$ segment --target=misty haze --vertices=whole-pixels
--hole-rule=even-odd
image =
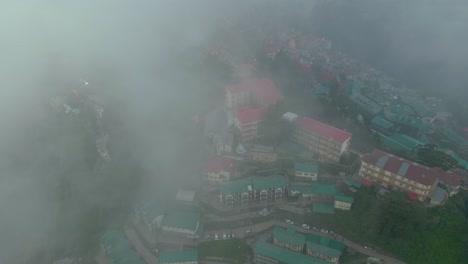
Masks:
[[[466,263],[468,258],[468,119],[467,114],[468,26],[468,1],[341,0],[302,0],[96,1],[3,1],[0,5],[1,62],[0,203],[0,263],[106,264],[173,263],[284,263],[288,264],[317,263]]]

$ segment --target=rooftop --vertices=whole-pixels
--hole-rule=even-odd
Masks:
[[[393,155],[376,149],[372,153],[364,155],[361,159],[362,161],[382,169],[406,178],[424,185],[433,185],[437,180],[437,170],[432,169],[425,166]]]
[[[371,120],[372,124],[373,124],[380,127],[384,129],[389,129],[393,127],[394,126],[393,123],[390,122],[378,116],[376,116]]]
[[[335,195],[337,192],[336,184],[330,183],[322,183],[315,182],[311,183],[311,189],[312,193],[319,195]]]
[[[296,125],[309,131],[310,132],[321,135],[321,136],[332,139],[339,142],[344,142],[350,138],[351,138],[352,134],[348,132],[326,124],[310,118],[306,117],[301,117],[296,121]]]
[[[259,121],[263,120],[265,116],[268,111],[268,107],[257,108],[249,106],[245,106],[238,109],[235,114],[235,118],[241,123],[243,124],[247,124],[255,121]]]
[[[257,254],[273,259],[277,260],[282,263],[289,264],[330,264],[330,262],[314,257],[303,254],[286,249],[266,242],[262,240],[258,240],[255,244],[253,249],[255,254]]]
[[[358,188],[360,188],[362,185],[363,184],[351,178],[348,177],[343,180],[343,181],[346,185],[351,186]]]
[[[277,226],[275,226],[273,230],[273,239],[275,239],[281,242],[291,246],[298,247],[303,247],[305,243],[306,239],[306,235],[296,232],[295,228],[294,227],[284,228]]]
[[[295,171],[311,173],[318,173],[319,169],[318,165],[311,163],[295,162],[294,166],[295,170]]]
[[[309,185],[290,185],[289,188],[289,190],[294,192],[298,192],[302,194],[309,194],[311,193],[311,189]]]
[[[253,78],[248,78],[240,82],[226,86],[226,91],[230,93],[251,92],[255,96],[260,98],[268,105],[274,104],[283,98],[281,94],[272,80],[264,78],[255,78],[251,77]]]
[[[200,217],[200,213],[190,212],[185,212],[178,211],[167,214],[164,218],[162,224],[162,226],[166,226],[185,229],[196,231],[199,221]]]
[[[203,174],[214,173],[219,173],[223,171],[232,173],[234,170],[234,161],[231,159],[229,159],[221,157],[212,157],[204,164],[202,168],[202,172]]]
[[[341,195],[335,195],[335,199],[336,201],[340,201],[349,203],[353,203],[354,202],[354,198],[349,196]]]
[[[169,263],[178,263],[189,262],[198,261],[198,251],[196,250],[187,250],[189,251],[184,251],[164,252],[160,252],[159,254],[158,263],[164,264]]]
[[[241,179],[237,180],[233,180],[233,181],[219,183],[219,190],[220,194],[224,195],[228,195],[236,193],[243,193],[248,192],[252,190],[252,184],[251,179]]]
[[[284,188],[286,185],[286,180],[284,176],[278,175],[274,175],[265,177],[258,176],[254,177],[252,181],[253,189],[258,190],[264,190],[273,189]]]
[[[377,103],[365,96],[359,93],[353,93],[349,98],[350,98],[350,100],[369,113],[373,115],[375,115],[382,111],[383,109],[384,108]]]
[[[334,208],[333,204],[317,202],[314,202],[313,205],[313,212],[318,213],[330,214],[334,214]]]
[[[346,247],[346,245],[340,242],[329,238],[325,236],[321,236],[313,234],[309,234],[307,237],[307,242],[321,245],[327,247],[337,250],[341,251],[345,249]]]
[[[193,202],[195,197],[195,194],[196,192],[192,190],[187,190],[179,189],[176,195],[176,200],[178,201],[189,202]]]
[[[437,186],[432,196],[431,195],[431,199],[433,202],[442,203],[445,199],[447,195],[447,192],[443,189]]]

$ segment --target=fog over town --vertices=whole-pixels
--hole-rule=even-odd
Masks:
[[[282,247],[276,260],[286,263],[367,263],[432,263],[418,255],[440,244],[428,242],[437,234],[450,231],[454,235],[443,252],[432,259],[452,261],[468,257],[461,248],[468,240],[468,197],[465,190],[467,177],[468,141],[467,95],[468,43],[468,4],[461,1],[319,0],[239,0],[167,1],[163,0],[63,1],[5,1],[0,2],[0,75],[2,79],[0,90],[0,209],[0,263],[169,263],[173,256],[194,256],[195,260],[179,263],[273,263],[265,248]],[[364,173],[374,154],[383,155],[386,161],[397,155],[431,171],[420,177],[433,179],[429,194],[383,184]],[[328,129],[322,136],[338,142],[344,137],[339,153],[324,154],[322,149],[296,138],[301,122],[306,119],[315,120]],[[198,216],[193,234],[178,236],[168,226],[172,215]],[[331,257],[312,252],[313,236],[327,237],[339,243]],[[295,251],[275,238],[280,228],[304,237],[300,250]],[[351,106],[356,87],[379,111]],[[256,112],[255,134],[245,134],[242,117],[246,110]],[[361,235],[351,231],[359,221],[357,212],[369,219],[369,234]],[[409,122],[386,115],[397,108],[417,112]],[[318,171],[314,179],[300,180],[298,163]],[[230,163],[229,176],[212,175],[210,169]],[[413,252],[396,247],[402,240],[420,244]],[[407,145],[396,139],[401,136],[412,142],[410,147],[392,149],[388,140],[395,140],[397,146]],[[242,188],[242,181],[249,181],[245,199],[241,191],[225,194],[232,188]],[[376,129],[374,123],[376,116],[385,121],[389,127]],[[322,187],[332,189],[334,194],[313,194]],[[124,244],[111,244],[120,238],[112,232],[124,233]],[[406,227],[397,220],[408,212],[415,213],[406,219]],[[340,198],[350,202],[346,210],[337,205]],[[389,217],[377,208],[396,208]],[[249,95],[236,98],[235,89],[248,91]],[[230,135],[229,152],[220,142]],[[445,193],[439,202],[434,196],[440,188]],[[458,177],[451,186],[445,175]],[[240,194],[239,204],[227,200]],[[239,254],[223,249],[238,246]],[[276,187],[255,188],[271,183]],[[418,111],[423,104],[427,116]],[[407,95],[417,102],[404,101]],[[269,192],[264,202],[262,191]],[[448,137],[443,131],[453,131]]]

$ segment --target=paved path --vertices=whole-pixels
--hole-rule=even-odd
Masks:
[[[147,264],[155,264],[157,263],[157,259],[144,245],[140,240],[137,234],[133,229],[126,227],[124,231],[127,237],[131,242],[137,251]]]
[[[222,233],[231,233],[235,234],[237,238],[242,238],[246,236],[245,231],[251,229],[255,233],[262,232],[270,228],[274,225],[282,226],[286,228],[291,226],[285,223],[271,220],[271,221],[266,222],[249,226],[242,227],[231,229],[227,229],[213,230],[204,234],[207,235],[211,235],[218,234],[219,239],[222,239]],[[356,251],[369,256],[378,258],[384,260],[384,263],[390,263],[407,264],[404,262],[396,259],[376,251],[369,248],[364,248],[364,246],[344,238],[343,240],[339,240],[350,248]],[[335,235],[322,233],[322,232],[295,226],[297,230],[303,233],[309,233],[323,236],[327,236],[332,239],[336,239]]]

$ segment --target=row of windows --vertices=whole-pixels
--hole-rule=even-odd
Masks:
[[[386,186],[389,184],[398,188],[408,190],[420,195],[425,195],[429,194],[429,190],[423,190],[414,185],[410,184],[407,184],[404,182],[396,180],[393,178],[391,179],[387,177],[385,177],[374,172],[370,172],[362,169],[362,173],[366,176],[371,177],[376,179],[380,179],[382,184]],[[430,186],[425,186],[425,188],[423,189],[429,189],[432,187]]]

